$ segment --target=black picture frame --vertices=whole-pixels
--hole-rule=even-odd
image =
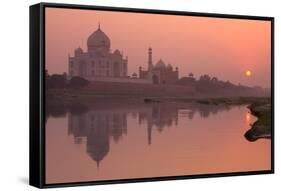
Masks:
[[[72,186],[97,185],[102,184],[125,183],[172,180],[182,179],[205,178],[215,177],[238,176],[246,175],[269,174],[274,173],[274,17],[269,17],[225,14],[209,13],[200,13],[192,12],[174,11],[130,8],[94,6],[68,4],[46,3],[40,3],[35,5],[30,6],[30,121],[29,158],[29,181],[30,185],[40,188],[46,188]],[[147,13],[157,14],[172,15],[194,16],[201,17],[227,18],[234,19],[263,20],[271,22],[271,102],[272,108],[271,112],[272,120],[271,155],[271,169],[262,171],[239,172],[219,173],[194,175],[178,176],[155,177],[114,180],[91,181],[87,182],[78,182],[51,184],[46,184],[45,179],[45,98],[45,8],[83,9],[86,10],[96,10],[120,12]]]

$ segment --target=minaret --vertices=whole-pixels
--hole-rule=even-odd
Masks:
[[[152,58],[152,49],[153,48],[149,47],[148,52],[148,71],[151,71],[153,69]]]

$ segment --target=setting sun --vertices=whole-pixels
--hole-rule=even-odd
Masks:
[[[248,69],[245,73],[247,77],[251,76],[251,71],[249,70]]]

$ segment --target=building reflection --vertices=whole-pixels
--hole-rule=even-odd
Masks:
[[[177,126],[178,122],[178,107],[177,105],[165,104],[150,104],[150,106],[147,110],[139,111],[139,118],[138,120],[140,125],[142,124],[146,124],[147,130],[147,138],[149,146],[152,142],[152,130],[155,126],[158,132],[162,132],[165,127],[170,127],[173,125]]]
[[[110,148],[110,142],[111,136],[116,143],[117,143],[122,136],[122,135],[127,133],[127,121],[126,112],[117,110],[90,110],[82,114],[76,114],[70,113],[68,119],[68,130],[69,134],[73,135],[75,144],[79,144],[83,143],[83,137],[87,138],[86,139],[86,147],[88,155],[94,160],[96,161],[98,166],[103,159],[108,153]]]
[[[151,146],[154,132],[161,133],[165,128],[176,127],[178,124],[179,118],[183,118],[187,117],[190,121],[193,119],[196,113],[198,113],[197,117],[205,118],[224,110],[228,110],[231,108],[224,106],[214,106],[192,103],[187,104],[165,103],[151,103],[147,104],[141,103],[128,103],[113,101],[111,102],[102,100],[104,101],[99,101],[92,104],[83,104],[61,105],[61,107],[49,107],[46,113],[46,119],[48,116],[55,117],[68,117],[68,134],[74,137],[74,144],[85,144],[86,146],[87,153],[97,164],[98,167],[101,161],[106,157],[110,150],[110,142],[118,143],[127,132],[128,126],[128,115],[133,120],[138,121],[140,127],[145,127],[147,132],[147,144]]]
[[[164,104],[152,104],[150,105],[144,105],[140,107],[132,107],[134,108],[123,106],[122,108],[118,107],[109,107],[89,109],[88,111],[81,113],[71,109],[68,115],[68,134],[73,136],[75,144],[86,144],[87,153],[97,164],[99,167],[100,162],[104,159],[109,152],[111,138],[116,144],[120,140],[122,136],[127,134],[127,117],[129,113],[133,119],[138,120],[139,124],[143,124],[147,129],[147,139],[149,146],[152,142],[152,129],[155,128],[158,132],[162,132],[165,127],[170,127],[173,125],[177,126],[178,120],[178,107]]]

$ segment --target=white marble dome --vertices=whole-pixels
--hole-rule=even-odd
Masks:
[[[87,44],[89,50],[94,50],[96,48],[105,48],[107,50],[111,49],[110,48],[110,40],[108,36],[100,29],[100,25],[99,28],[88,37]]]

